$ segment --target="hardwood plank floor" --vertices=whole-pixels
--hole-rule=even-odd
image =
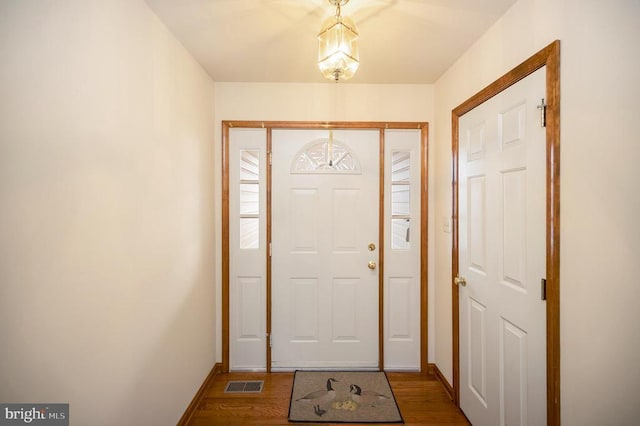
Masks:
[[[293,382],[293,373],[230,373],[217,375],[210,388],[206,390],[205,397],[194,414],[189,425],[195,426],[208,425],[290,425],[287,418],[291,391]],[[396,373],[388,372],[387,374],[406,425],[469,425],[464,415],[450,400],[441,385],[434,377],[412,373]],[[224,394],[226,383],[231,380],[264,380],[263,392],[258,394]]]

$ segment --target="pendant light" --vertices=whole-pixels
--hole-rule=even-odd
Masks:
[[[352,77],[355,73],[359,66],[358,35],[355,25],[351,19],[341,15],[341,7],[347,4],[349,0],[328,0],[330,4],[336,7],[336,11],[335,15],[325,20],[318,35],[318,63],[320,71],[325,78],[334,80],[336,82],[346,80]]]

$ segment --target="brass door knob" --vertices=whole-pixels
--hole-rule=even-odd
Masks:
[[[462,276],[459,275],[454,278],[454,282],[455,284],[460,286],[465,287],[467,283],[466,280],[467,279],[463,276]]]
[[[377,266],[375,261],[369,261],[368,264],[368,268],[372,270],[376,269],[376,265]]]

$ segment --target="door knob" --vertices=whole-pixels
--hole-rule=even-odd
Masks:
[[[374,261],[369,261],[368,264],[368,268],[372,270],[376,269],[376,262]]]
[[[457,285],[465,287],[467,283],[466,280],[467,279],[463,276],[459,275],[454,278],[454,283]]]

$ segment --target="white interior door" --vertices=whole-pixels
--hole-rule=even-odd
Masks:
[[[291,130],[273,130],[272,140],[272,370],[314,368],[378,368],[379,361],[378,284],[378,269],[369,269],[369,262],[378,263],[379,229],[379,130],[335,130],[330,143],[328,130]],[[371,250],[369,244],[374,244],[376,248]]]
[[[541,126],[538,105],[545,92],[545,69],[543,68],[461,117],[459,123],[459,273],[466,278],[466,286],[459,286],[460,340],[460,406],[473,425],[542,425],[546,423],[546,324],[545,303],[541,298],[541,279],[545,277],[545,187],[545,130]]]

